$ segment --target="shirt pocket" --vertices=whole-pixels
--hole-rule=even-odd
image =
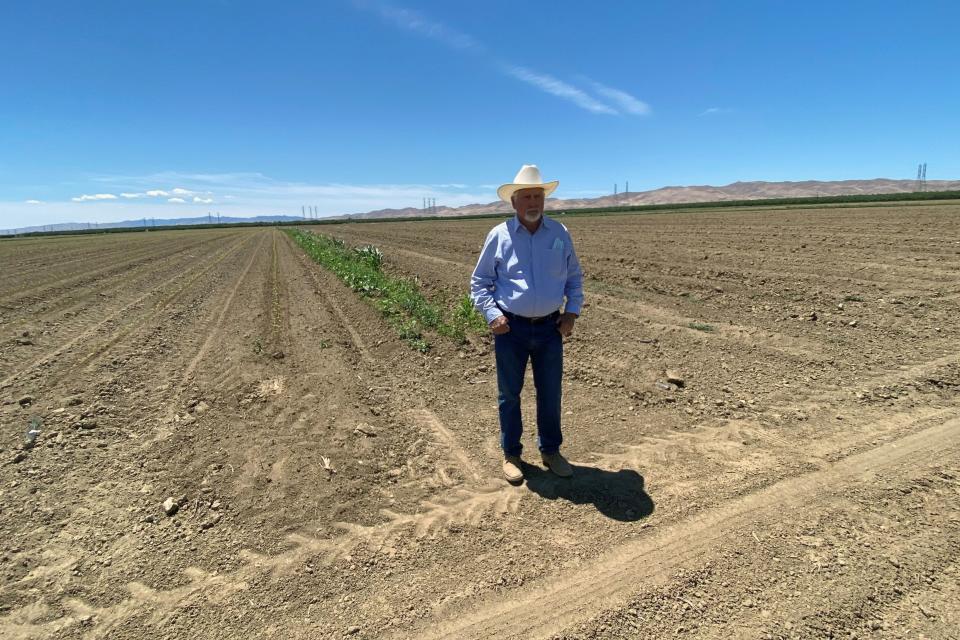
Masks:
[[[551,249],[547,251],[546,270],[551,277],[561,279],[566,277],[567,265],[565,252],[562,247],[557,249]]]

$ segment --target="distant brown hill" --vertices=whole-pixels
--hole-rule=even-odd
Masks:
[[[754,181],[750,182],[737,182],[723,186],[670,186],[648,191],[624,193],[593,198],[573,199],[550,198],[547,202],[547,210],[556,210],[631,205],[689,203],[738,200],[877,194],[886,193],[908,193],[916,190],[916,182],[912,180],[881,179],[866,180],[775,182]],[[505,203],[495,201],[485,204],[472,204],[456,208],[438,207],[435,215],[442,216],[470,215],[511,211]],[[416,208],[386,209],[350,215],[351,218],[400,218],[424,215],[423,210]],[[960,181],[930,181],[926,182],[928,191],[960,190]]]

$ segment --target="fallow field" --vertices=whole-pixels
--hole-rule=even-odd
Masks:
[[[565,451],[577,467],[574,479],[556,479],[536,464],[532,383],[524,390],[529,479],[519,488],[500,480],[494,361],[489,337],[469,331],[463,338],[425,329],[418,349],[366,298],[316,262],[294,240],[297,230],[235,228],[0,240],[0,636],[6,638],[826,638],[957,638],[960,617],[960,205],[929,205],[568,217],[567,223],[584,266],[587,305],[566,348],[564,395]],[[348,250],[370,244],[382,251],[384,275],[413,283],[437,309],[456,309],[491,220],[308,225],[301,230],[336,238]]]

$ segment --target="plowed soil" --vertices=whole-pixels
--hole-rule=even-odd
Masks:
[[[431,351],[421,355],[404,344],[374,310],[275,229],[178,231],[0,241],[0,636],[7,638],[957,638],[960,616],[960,206],[736,211],[570,218],[567,223],[584,266],[587,304],[565,351],[564,450],[575,466],[574,479],[556,479],[536,459],[532,383],[525,392],[527,481],[516,488],[500,479],[494,362],[489,337],[477,336],[462,346],[435,335]],[[462,297],[485,235],[493,220],[344,224],[313,228],[356,244],[377,244],[391,273],[414,277],[435,300]]]

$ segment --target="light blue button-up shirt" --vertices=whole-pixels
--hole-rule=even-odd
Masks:
[[[558,310],[566,299],[565,311],[580,314],[583,301],[582,272],[569,232],[564,225],[545,216],[536,231],[532,235],[515,216],[493,228],[488,234],[471,279],[471,298],[488,323],[502,315],[501,309],[516,315],[527,317],[541,317]]]

